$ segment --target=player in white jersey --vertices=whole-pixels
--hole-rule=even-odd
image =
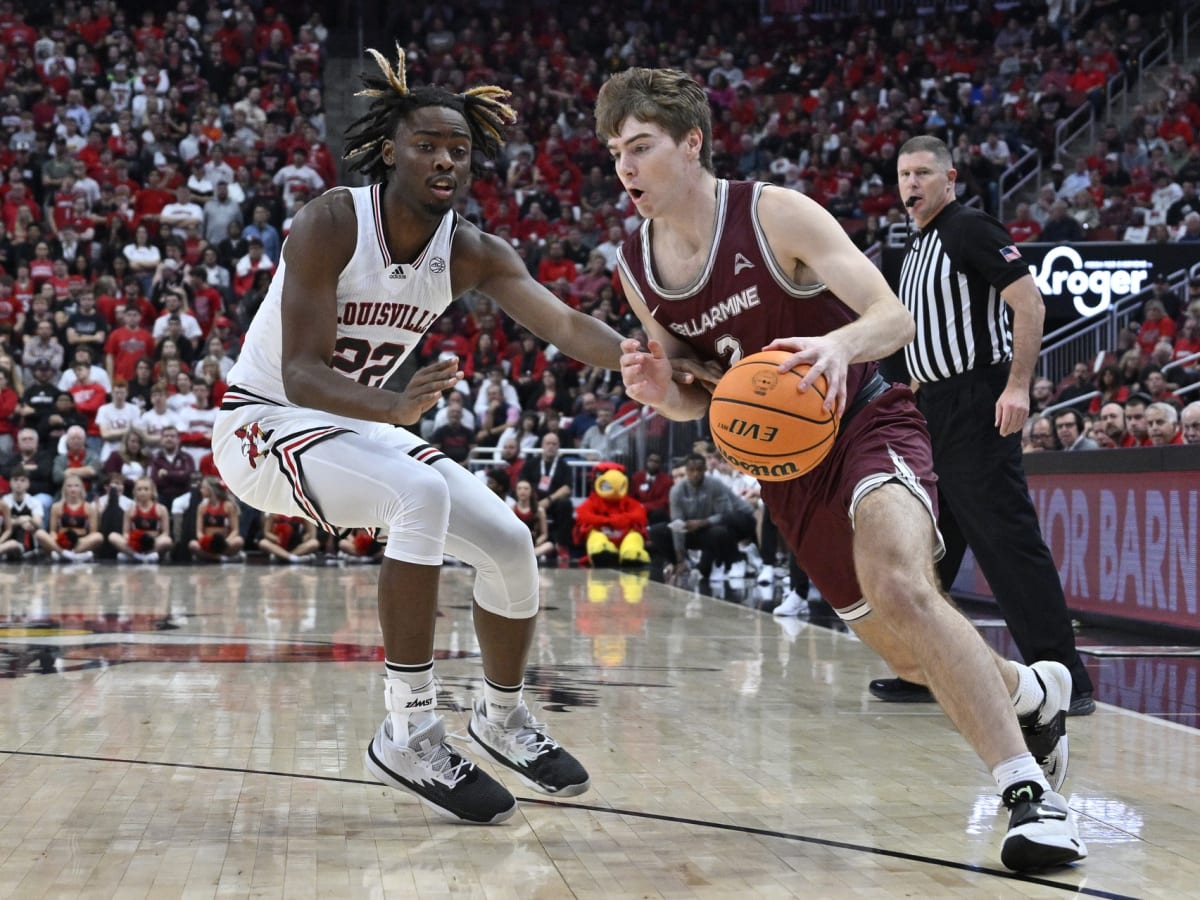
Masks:
[[[436,704],[432,667],[438,581],[444,551],[476,567],[474,616],[485,676],[484,692],[473,708],[468,731],[490,756],[539,790],[560,795],[578,794],[588,787],[588,772],[532,719],[521,695],[538,602],[537,567],[527,530],[478,479],[401,426],[414,424],[461,375],[453,358],[418,369],[401,393],[380,389],[454,297],[473,289],[492,297],[514,318],[573,357],[609,370],[619,367],[619,334],[591,317],[573,311],[533,280],[511,246],[457,218],[453,204],[468,189],[473,166],[497,155],[504,127],[515,119],[505,91],[487,85],[456,95],[437,87],[407,87],[402,50],[396,68],[372,50],[383,75],[364,78],[371,109],[347,131],[347,157],[375,183],[368,187],[332,190],[306,205],[295,221],[267,296],[251,325],[213,431],[215,462],[229,486],[240,499],[266,512],[306,517],[329,531],[377,527],[386,546],[379,582],[379,610],[385,653],[387,715],[366,752],[366,769],[385,784],[412,791],[439,813],[461,821],[491,823],[510,817],[517,805],[511,793],[449,746]]]

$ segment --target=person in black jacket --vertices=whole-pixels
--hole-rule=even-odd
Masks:
[[[572,477],[571,468],[559,452],[561,444],[557,434],[548,433],[541,440],[542,453],[526,460],[521,473],[521,479],[529,481],[534,488],[538,504],[546,513],[549,519],[549,535],[557,546],[561,560],[572,546],[572,532],[574,525],[574,509],[571,497],[572,487]]]

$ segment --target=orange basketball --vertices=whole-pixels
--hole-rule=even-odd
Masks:
[[[733,466],[761,481],[783,481],[802,475],[817,466],[831,449],[837,432],[838,420],[822,406],[829,387],[823,375],[804,393],[796,388],[809,367],[802,364],[782,374],[777,369],[792,353],[777,350],[761,352],[745,357],[723,375],[713,392],[709,414],[712,437],[721,455]]]

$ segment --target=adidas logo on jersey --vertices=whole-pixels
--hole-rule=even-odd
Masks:
[[[406,279],[406,275],[404,272],[404,267],[401,265],[396,265],[388,277],[391,279]]]

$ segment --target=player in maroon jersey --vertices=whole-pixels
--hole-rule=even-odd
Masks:
[[[1037,695],[1043,707],[1044,691],[1032,670],[998,658],[940,592],[933,562],[942,545],[935,525],[934,480],[928,435],[907,387],[883,383],[875,362],[913,339],[915,324],[876,268],[858,251],[833,217],[801,193],[766,185],[722,181],[713,174],[710,109],[704,91],[688,74],[672,70],[631,69],[613,76],[601,89],[596,108],[597,131],[614,159],[617,174],[644,223],[617,253],[627,298],[649,336],[646,348],[631,340],[623,341],[622,372],[628,395],[679,421],[704,417],[718,375],[743,356],[765,348],[792,352],[782,371],[804,362],[812,367],[799,384],[804,391],[822,374],[830,385],[825,406],[842,418],[839,434],[828,457],[811,473],[787,482],[763,484],[762,496],[798,561],[847,623],[886,659],[904,649],[921,661],[923,675],[952,720],[990,769],[1012,815],[1001,857],[1014,870],[1036,870],[1080,859],[1087,855],[1058,789],[1066,770],[1059,709],[1048,709],[1023,736],[1010,697]],[[696,382],[683,386],[672,379],[672,360],[688,359]]]

